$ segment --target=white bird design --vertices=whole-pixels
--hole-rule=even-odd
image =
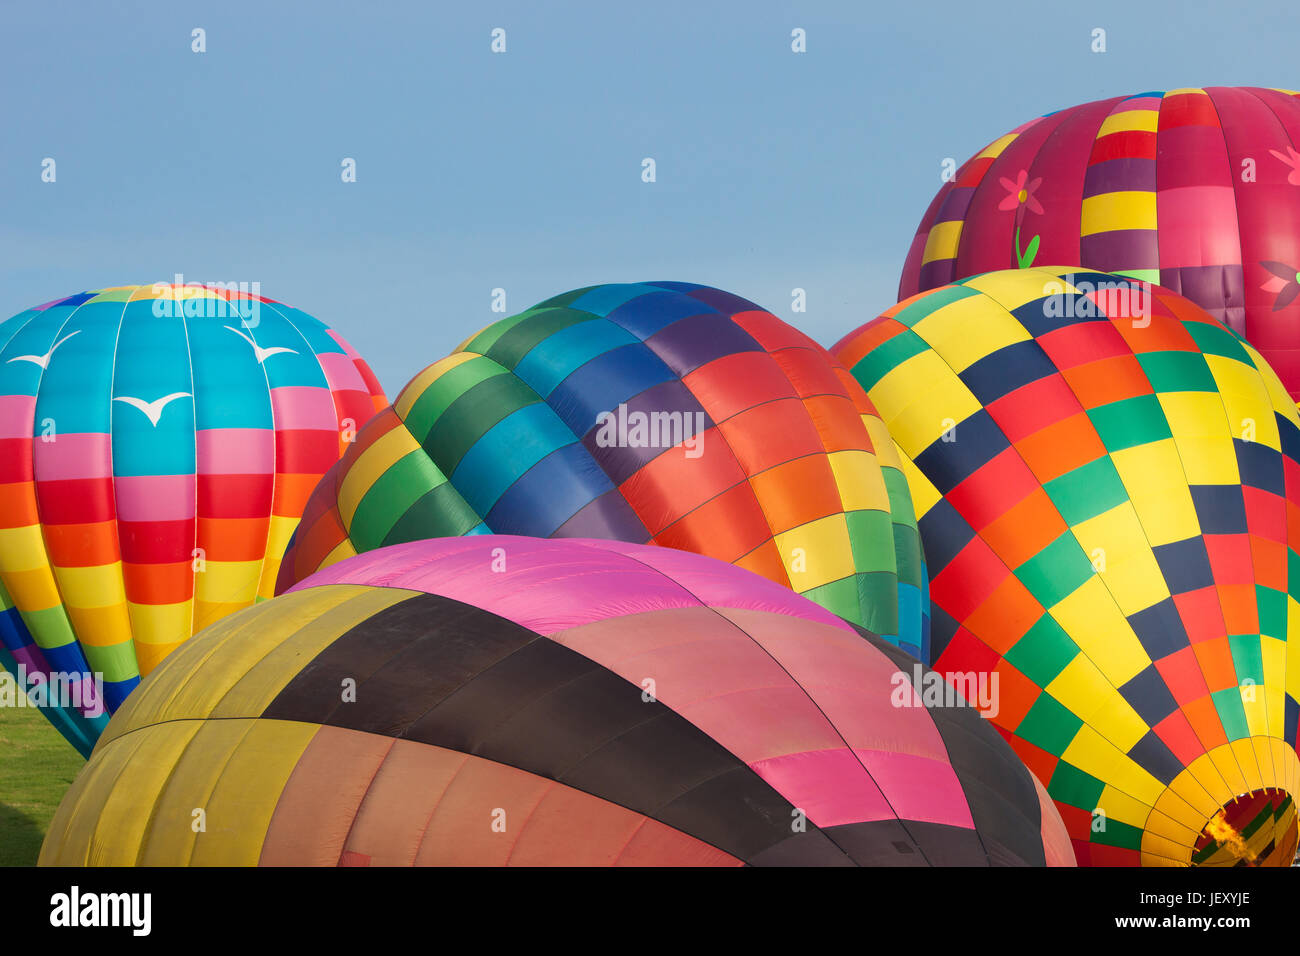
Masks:
[[[115,397],[114,401],[125,403],[143,412],[154,427],[157,427],[164,410],[171,402],[181,398],[192,397],[191,393],[176,392],[151,402],[147,402],[139,398],[127,396]]]
[[[9,359],[7,363],[21,362],[25,361],[37,365],[43,370],[48,370],[49,362],[56,351],[71,338],[81,333],[80,329],[55,342],[48,352],[43,355],[23,355]]]
[[[298,354],[295,350],[285,347],[273,347],[265,348],[258,346],[256,342],[249,336],[238,329],[230,326],[223,326],[227,329],[233,332],[241,337],[253,347],[258,364],[263,364],[267,358],[280,353]]]

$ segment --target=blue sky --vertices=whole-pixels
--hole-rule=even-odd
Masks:
[[[570,288],[602,282],[671,278],[717,285],[756,301],[827,345],[893,303],[904,254],[948,156],[959,161],[1032,116],[1106,96],[1183,86],[1238,85],[1300,87],[1297,20],[1292,3],[1000,3],[995,14],[973,3],[575,2],[78,2],[5,0],[0,21],[0,317],[85,288],[171,279],[260,282],[263,293],[306,310],[339,329],[372,364],[391,397],[413,375],[493,319],[490,290],[504,287],[510,314]],[[342,158],[357,160],[357,183],[340,182]],[[791,314],[794,287],[807,289],[808,312]],[[1107,53],[1089,51],[1094,27],[1107,30]],[[207,53],[190,52],[194,27],[207,30]],[[489,51],[494,27],[506,29],[507,53]],[[794,27],[807,30],[807,53],[790,52]],[[657,183],[641,182],[642,158],[657,162]],[[45,156],[57,162],[57,183],[40,181]]]

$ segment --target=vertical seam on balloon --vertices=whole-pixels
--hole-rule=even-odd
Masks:
[[[523,823],[519,827],[517,833],[511,841],[505,859],[501,865],[508,866],[518,845],[524,834],[525,829],[549,794],[557,788],[563,785],[553,778],[542,778],[547,781],[547,785],[543,787],[536,800],[526,813]]]
[[[1227,132],[1223,124],[1223,117],[1211,93],[1213,87],[1202,90],[1216,118],[1218,133],[1223,143],[1225,159],[1227,163],[1227,177],[1232,186],[1233,196],[1232,214],[1233,218],[1233,233],[1236,237],[1237,252],[1242,272],[1242,283],[1243,337],[1246,329],[1245,316],[1245,279],[1246,261],[1245,236],[1241,228],[1240,217],[1237,206],[1239,179],[1235,170]],[[1224,281],[1221,274],[1220,282],[1224,300],[1224,317],[1221,324],[1231,329],[1228,319],[1228,304],[1227,289],[1223,287]],[[1211,228],[1218,224],[1210,223]]]
[[[236,755],[260,720],[260,716],[253,717],[225,718],[246,722],[245,726],[237,741],[230,747],[218,773],[212,779],[212,783],[204,802],[210,804],[217,792]],[[200,833],[206,833],[206,829],[197,832],[185,856],[184,867],[193,866],[193,858],[198,846]],[[187,742],[184,751],[187,755],[197,738],[202,734],[208,718],[198,718],[199,726]],[[169,782],[180,762],[178,759],[168,777]],[[150,812],[156,813],[159,801],[155,800]],[[195,809],[201,809],[206,816],[206,809],[202,806]],[[263,834],[263,848],[265,845],[265,834]]]
[[[132,866],[140,866],[145,854],[147,844],[152,835],[152,824],[158,814],[160,801],[156,797],[148,807],[148,815],[140,831],[140,839],[137,845]],[[157,795],[161,796],[174,778],[181,762],[187,756],[195,738],[202,730],[201,722],[179,753],[174,756],[165,778],[157,788]],[[135,758],[141,747],[148,743],[148,737],[141,736],[133,739],[128,756],[119,763],[121,771],[114,781],[114,791],[135,762]],[[81,796],[86,795],[87,789],[82,789]],[[192,846],[186,862],[192,855]],[[197,837],[191,843],[197,843]]]
[[[1289,145],[1294,148],[1296,144],[1291,138],[1286,124],[1270,102],[1260,95],[1256,88],[1244,88],[1246,92],[1260,101],[1268,113],[1273,116],[1279,128],[1287,140]],[[1281,686],[1283,698],[1283,709],[1281,739],[1285,741],[1286,735],[1285,701],[1288,695],[1286,691],[1287,663],[1289,656],[1285,652],[1282,656],[1282,679]],[[1293,615],[1290,606],[1291,597],[1288,588],[1287,599],[1287,618],[1289,622]],[[1245,260],[1243,247],[1243,310],[1245,291]],[[1289,553],[1293,551],[1290,532],[1288,527],[1287,540],[1287,549]],[[1285,478],[1284,476],[1283,501],[1283,510],[1285,515],[1285,507],[1287,500],[1285,489]],[[1300,98],[1293,96],[1292,103],[1300,103]],[[1263,646],[1263,635],[1261,626],[1261,653]],[[1283,458],[1282,469],[1285,474],[1285,458]],[[1274,777],[1278,774],[1274,763]],[[1281,429],[1279,429],[1279,444],[1280,446]],[[1267,721],[1267,704],[1265,710],[1265,716]],[[1272,753],[1270,748],[1269,755],[1271,761]],[[1280,92],[1275,89],[1269,92]],[[1236,183],[1234,178],[1234,193]],[[1290,395],[1288,390],[1288,401]],[[1272,403],[1270,394],[1270,405]],[[1290,560],[1288,555],[1288,565]],[[1277,413],[1275,409],[1275,418]]]
[[[1227,434],[1230,444],[1233,442],[1233,431],[1232,424],[1228,416],[1226,404],[1223,400],[1222,391],[1218,392],[1220,404],[1223,409]],[[1190,496],[1191,483],[1187,473],[1186,465],[1182,460],[1176,439],[1174,445],[1174,452],[1178,459],[1183,478],[1189,489]],[[1214,585],[1215,589],[1215,596],[1221,617],[1224,621],[1225,641],[1227,640],[1227,617],[1226,610],[1223,606],[1222,600],[1219,594],[1217,585]],[[1197,663],[1198,669],[1206,683],[1207,688],[1207,692],[1211,697],[1213,703],[1212,691],[1209,691],[1210,682],[1209,675],[1205,673],[1204,666],[1199,657],[1193,653]],[[1158,274],[1162,280],[1164,275],[1160,270],[1163,266],[1163,258],[1160,253],[1161,251],[1159,239],[1158,222],[1157,218],[1157,264]],[[1198,535],[1203,547],[1206,547],[1207,559],[1208,561],[1208,542],[1201,526],[1200,516],[1197,514],[1197,523]],[[1159,154],[1159,138],[1160,134],[1159,129],[1159,113],[1165,104],[1168,94],[1166,91],[1161,97],[1161,102],[1157,112],[1157,157]],[[1214,773],[1218,774],[1219,779],[1228,789],[1232,789],[1223,775],[1211,760],[1211,764]],[[1193,731],[1204,752],[1208,754],[1212,748],[1210,748],[1193,727]],[[1245,774],[1238,759],[1234,751],[1229,746],[1229,751],[1232,755],[1234,764],[1236,765],[1238,772],[1242,774],[1244,780]],[[1156,177],[1157,217],[1158,215],[1158,200],[1160,188],[1159,165],[1157,162],[1156,171]],[[1172,315],[1175,321],[1186,330],[1186,325],[1176,315]],[[1212,108],[1214,108],[1214,103],[1207,90],[1203,90]],[[1219,130],[1222,135],[1222,121],[1219,117],[1216,108],[1216,116],[1219,120]],[[1226,135],[1224,139],[1225,157],[1228,152],[1226,139]],[[1230,181],[1232,178],[1231,161],[1228,170]],[[1218,717],[1221,728],[1222,726],[1222,719],[1217,713],[1217,706],[1216,708],[1216,717]],[[1190,649],[1193,645],[1188,634],[1188,646]],[[1166,420],[1166,424],[1169,424],[1163,410],[1163,406],[1161,406],[1162,414]],[[1226,304],[1225,307],[1225,320],[1223,324],[1226,328]],[[1199,779],[1195,778],[1197,784],[1203,787],[1200,783]],[[1234,677],[1236,676],[1235,661],[1234,662]],[[1252,568],[1252,580],[1254,580],[1253,567]],[[1229,657],[1231,657],[1230,644],[1229,646]],[[1199,354],[1204,354],[1198,347]],[[1225,729],[1225,740],[1227,736],[1226,727]],[[1234,461],[1237,466],[1239,472],[1239,464]],[[1183,284],[1180,281],[1180,290]],[[1175,294],[1182,295],[1181,291]],[[1164,577],[1163,568],[1162,570],[1162,578]],[[1235,201],[1234,203],[1234,216],[1235,214]],[[1234,445],[1234,460],[1235,458],[1235,447]],[[1184,632],[1186,632],[1186,627],[1184,624]],[[1195,506],[1193,502],[1193,510],[1195,510]],[[1235,187],[1234,189],[1234,200],[1235,198]],[[1142,374],[1145,376],[1145,369]],[[1244,496],[1243,498],[1243,508],[1244,506]],[[1174,265],[1170,268],[1176,268]],[[1145,536],[1145,527],[1143,530]],[[1238,476],[1240,480],[1240,472]],[[1148,385],[1150,385],[1149,378]],[[1166,587],[1168,583],[1166,580]]]
[[[617,866],[632,842],[645,827],[650,818],[644,814],[640,814],[640,819],[632,829],[627,838],[614,854],[610,866]]]
[[[267,527],[258,562],[257,580],[254,585],[252,603],[257,603],[266,569],[267,552],[270,546],[275,522],[276,491],[280,484],[279,479],[281,463],[279,459],[279,444],[277,440],[280,424],[277,413],[270,373],[265,360],[258,362],[267,386],[267,397],[272,423],[271,431],[272,447],[271,487],[268,505]],[[284,312],[275,307],[278,303],[260,297],[259,302],[276,315],[302,340],[305,351],[304,359],[309,355],[315,360],[335,411],[335,421],[337,426],[340,412],[327,376],[319,366],[319,358],[303,334]],[[249,338],[254,344],[254,357],[256,361],[256,328],[247,327],[240,309],[240,325],[247,329]]]
[[[45,527],[40,508],[40,497],[36,475],[35,436],[36,414],[34,401],[33,416],[33,441],[32,456],[33,478],[32,483],[33,505],[37,519],[37,525],[43,556],[55,589],[55,594],[58,600],[58,605],[67,624],[69,632],[72,636],[71,644],[75,646],[82,662],[85,666],[88,673],[93,673],[79,634],[67,609],[64,588],[55,569],[45,537]],[[59,342],[63,332],[81,309],[85,301],[75,306],[57,330],[51,341],[52,347]],[[37,382],[34,391],[37,401],[49,367],[53,362],[55,357],[52,351],[49,359],[38,375]],[[112,410],[110,407],[109,448],[110,463],[109,474],[109,482],[112,486],[111,441],[111,422]],[[74,723],[80,725],[83,720],[89,720],[73,707],[73,713],[78,716],[72,717]],[[87,732],[88,741],[93,745],[94,739],[88,739],[92,736]],[[101,698],[101,703],[106,707],[106,703]],[[33,630],[33,641],[37,636]],[[110,400],[111,398],[111,383],[110,385]],[[56,438],[58,427],[56,423]],[[99,734],[94,734],[96,740]]]
[[[1229,180],[1232,184],[1233,192],[1233,216],[1238,248],[1238,257],[1241,262],[1243,285],[1242,293],[1243,297],[1243,313],[1245,305],[1245,240],[1240,225],[1240,218],[1236,208],[1237,190],[1239,177],[1235,175],[1227,132],[1224,127],[1221,113],[1210,92],[1211,87],[1203,90],[1207,100],[1214,111],[1218,124],[1217,128],[1224,144],[1224,154],[1227,161],[1227,169]],[[1234,464],[1238,472],[1238,479],[1242,490],[1243,514],[1245,513],[1245,483],[1241,473],[1241,464],[1236,453],[1236,442],[1234,425],[1228,414],[1227,404],[1224,400],[1222,390],[1217,390],[1224,413],[1224,419],[1227,425],[1227,432],[1233,451]],[[1237,671],[1237,664],[1231,650],[1231,644],[1228,638],[1227,616],[1225,612],[1224,616],[1225,630],[1225,639],[1228,643],[1228,654],[1233,666],[1234,678],[1237,683],[1237,690],[1240,695],[1240,676]],[[1248,555],[1251,565],[1251,575],[1252,587],[1257,587],[1257,575],[1254,566],[1253,548],[1249,547],[1251,534],[1247,523],[1246,537]],[[1248,736],[1242,739],[1250,743],[1250,750],[1262,777],[1263,768],[1259,760],[1253,740],[1254,735],[1249,733],[1249,726],[1247,725]],[[1257,625],[1260,631],[1261,667],[1263,659],[1263,643],[1262,624],[1258,620],[1258,599],[1256,595],[1256,607]],[[1233,741],[1229,741],[1229,751],[1240,773],[1242,769],[1241,761],[1237,756],[1235,749],[1230,746]],[[1268,718],[1266,701],[1264,718],[1266,734],[1270,733],[1271,729]],[[1222,325],[1235,335],[1227,321],[1227,306],[1225,297],[1225,314]],[[1271,749],[1267,756],[1274,777],[1277,769],[1272,762]],[[1267,402],[1272,412],[1272,398],[1270,394]],[[1220,600],[1221,614],[1225,611]],[[1243,706],[1243,719],[1247,718]],[[1249,363],[1255,368],[1253,358]],[[1279,431],[1279,454],[1280,452],[1280,429]],[[1265,106],[1265,110],[1271,114]],[[1243,781],[1245,776],[1243,771]]]
[[[348,829],[339,845],[339,854],[335,862],[336,867],[342,864],[343,855],[347,850],[349,840],[356,826],[357,821],[373,791],[375,783],[392,753],[399,738],[376,734],[374,736],[386,738],[387,745],[381,758],[372,772],[364,790],[353,807]],[[319,732],[319,728],[309,741],[308,748]],[[341,728],[351,732],[349,728]]]
[[[473,754],[463,751],[458,751],[451,748],[437,748],[446,752],[453,753],[461,757],[459,765],[455,767],[440,791],[432,802],[430,811],[419,833],[409,865],[413,866],[417,864],[429,831],[446,795],[458,778],[463,770],[473,758]]]
[[[1243,88],[1242,92],[1254,97],[1264,112],[1271,117],[1290,145],[1290,137],[1285,123],[1268,101],[1263,98],[1254,88]],[[1286,674],[1287,654],[1282,654],[1282,678],[1281,687],[1283,698],[1283,715],[1282,719],[1283,725],[1279,737],[1284,740],[1286,736],[1285,717],[1286,681]],[[1242,265],[1243,291],[1243,309],[1244,311],[1246,254],[1245,245],[1245,238],[1238,221],[1238,235]],[[1271,739],[1277,739],[1274,735],[1275,731],[1269,718],[1269,709],[1265,700],[1264,715],[1267,736]],[[1278,769],[1274,760],[1271,746],[1267,751],[1268,760],[1272,769],[1272,775],[1275,780],[1278,775]],[[1235,171],[1230,161],[1229,165],[1232,177],[1235,199],[1239,177],[1232,175]],[[1263,662],[1263,642],[1264,638],[1262,626],[1262,622],[1260,622],[1261,667]],[[1291,536],[1288,528],[1287,537],[1288,565],[1290,561],[1289,554],[1291,550]],[[1287,616],[1288,622],[1292,616],[1290,609],[1290,595],[1288,590],[1287,596],[1288,604]],[[1285,509],[1286,500],[1284,476],[1283,501],[1283,509]],[[1285,471],[1285,458],[1283,455],[1280,464],[1284,474]],[[1224,136],[1225,144],[1225,152],[1227,152],[1227,137],[1225,132]],[[1269,399],[1269,406],[1273,405],[1271,393]],[[1271,409],[1276,419],[1277,415],[1276,409]],[[1279,427],[1279,445],[1280,447],[1281,431]],[[1258,368],[1252,357],[1251,364]],[[1253,572],[1253,549],[1251,555]],[[1252,745],[1252,750],[1259,749]]]
[[[193,635],[197,618],[197,596],[198,584],[197,573],[194,567],[195,553],[199,548],[199,484],[200,480],[199,459],[198,398],[192,345],[183,306],[178,310],[177,315],[181,320],[185,340],[187,364],[191,389],[192,433],[194,452],[194,469],[192,489],[192,499],[194,507],[192,546],[190,558],[190,623],[187,631],[181,638],[182,642],[189,640]],[[177,302],[174,285],[171,290],[173,303]]]
[[[14,328],[8,339],[0,344],[0,359],[16,337],[24,331],[34,322],[45,315],[45,310],[38,311],[32,308],[27,319],[20,324],[14,322]],[[15,610],[32,640],[33,644],[44,658],[44,652],[36,642],[36,637],[32,628],[28,626],[23,613],[12,600],[12,596],[4,584],[5,573],[0,570],[0,591],[10,597]],[[34,449],[30,454],[33,467],[33,475],[31,483],[31,501],[33,512],[36,516],[36,525],[41,542],[43,552],[45,547],[39,514],[37,493],[34,470]],[[32,436],[30,440],[34,442],[35,432],[36,405],[39,396],[40,386],[44,370],[42,370],[33,389],[32,402],[32,420],[29,424],[28,429]],[[0,330],[11,323],[12,319],[0,325]],[[54,342],[58,342],[58,332],[65,326],[61,325],[54,338]]]

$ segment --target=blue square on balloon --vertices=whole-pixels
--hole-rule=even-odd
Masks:
[[[693,298],[674,291],[656,290],[629,300],[609,312],[607,318],[644,341],[666,327],[687,317],[705,314],[716,314],[715,310]]]
[[[548,395],[548,403],[575,435],[585,435],[604,412],[616,412],[620,403],[625,403],[653,386],[677,377],[654,352],[641,343],[615,348],[591,360],[570,375]]]

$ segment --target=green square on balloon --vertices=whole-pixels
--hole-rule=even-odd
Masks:
[[[1045,483],[1044,488],[1067,524],[1074,527],[1128,500],[1128,494],[1109,455],[1105,455]]]

